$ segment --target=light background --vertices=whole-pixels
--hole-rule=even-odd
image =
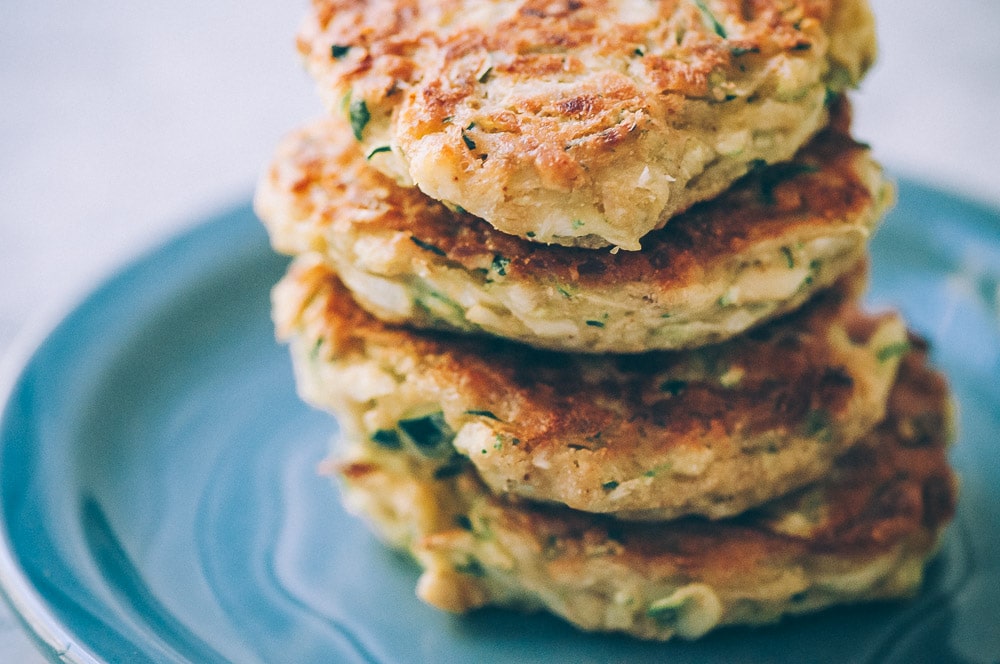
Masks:
[[[291,42],[306,0],[287,3],[184,0],[144,3],[5,0],[0,23],[0,355],[54,319],[121,263],[217,211],[248,199],[257,175],[281,134],[321,111],[310,82],[301,69]],[[891,171],[1000,206],[1000,3],[991,0],[872,0],[879,22],[882,56],[855,99],[857,137],[872,144],[876,155]],[[0,662],[42,662],[7,609],[0,604]]]

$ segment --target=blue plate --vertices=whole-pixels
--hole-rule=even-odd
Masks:
[[[836,609],[761,629],[724,629],[696,643],[645,643],[618,636],[583,634],[554,618],[488,610],[461,619],[432,610],[413,597],[417,568],[381,547],[358,521],[342,512],[335,488],[315,472],[335,431],[334,421],[298,402],[286,350],[273,341],[267,292],[284,269],[248,207],[211,220],[127,268],[91,295],[43,340],[30,359],[5,378],[0,436],[0,571],[5,595],[50,657],[64,661],[327,662],[698,662],[997,661],[1000,657],[1000,440],[1000,313],[1000,214],[910,182],[903,182],[898,204],[874,242],[873,302],[899,305],[915,328],[933,341],[935,361],[949,374],[961,405],[961,437],[951,456],[964,478],[959,515],[917,601]]]

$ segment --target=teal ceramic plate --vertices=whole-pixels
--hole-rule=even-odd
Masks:
[[[130,266],[93,293],[40,343],[30,358],[4,377],[0,431],[0,571],[5,595],[50,657],[66,661],[325,662],[711,662],[998,661],[1000,652],[1000,396],[996,387],[1000,373],[1000,214],[913,183],[902,183],[899,204],[874,242],[873,303],[895,303],[934,345],[934,360],[949,374],[961,405],[961,437],[951,454],[964,479],[959,515],[917,601],[836,609],[762,629],[725,629],[696,643],[642,643],[622,637],[580,633],[555,618],[487,610],[462,619],[437,612],[414,598],[415,566],[382,548],[359,522],[343,513],[334,487],[315,473],[336,423],[298,402],[285,349],[275,344],[268,313],[268,289],[284,269],[248,208],[240,209],[206,223]]]

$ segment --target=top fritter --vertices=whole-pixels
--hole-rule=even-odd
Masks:
[[[313,0],[313,10],[299,36],[299,45],[330,109],[348,118],[372,165],[405,184],[417,184],[426,194],[483,218],[500,230],[541,242],[590,247],[613,245],[636,251],[643,236],[692,204],[718,194],[756,163],[786,160],[826,122],[829,96],[857,83],[874,58],[874,26],[866,0],[396,0]]]

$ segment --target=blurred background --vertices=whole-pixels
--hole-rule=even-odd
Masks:
[[[0,27],[0,356],[44,327],[123,263],[218,211],[248,200],[257,175],[281,134],[322,110],[294,51],[293,37],[306,2],[173,1],[135,4],[103,1],[55,4],[49,0],[5,0]],[[1000,3],[990,0],[955,0],[951,2],[872,0],[879,22],[882,56],[855,99],[856,136],[870,143],[889,171],[1000,208]],[[0,661],[42,661],[5,607],[0,604]]]

